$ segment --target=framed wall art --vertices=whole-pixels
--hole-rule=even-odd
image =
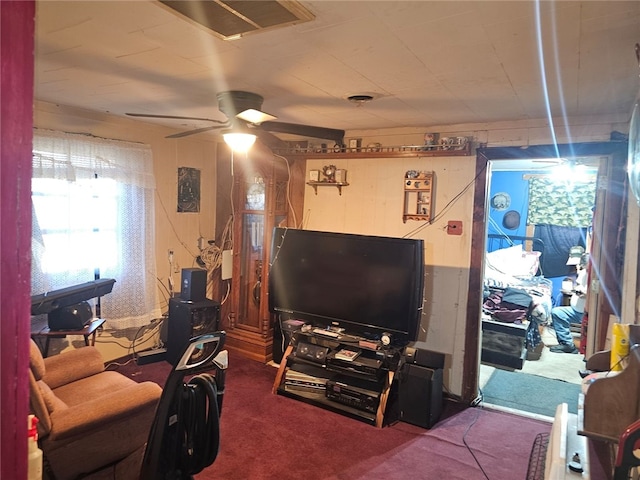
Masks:
[[[200,211],[200,170],[188,167],[178,167],[178,174],[177,208],[177,213],[187,213],[185,212],[196,213]]]

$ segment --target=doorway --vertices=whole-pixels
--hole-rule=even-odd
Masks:
[[[580,318],[574,321],[570,328],[575,353],[554,352],[558,343],[550,313],[556,305],[571,309],[570,303],[578,272],[575,263],[581,256],[569,258],[570,251],[588,254],[591,245],[592,223],[595,209],[597,176],[602,158],[597,157],[537,159],[514,161],[493,160],[489,162],[486,250],[484,265],[479,387],[484,403],[528,413],[552,417],[558,403],[567,403],[571,413],[576,413],[581,381],[579,371],[584,370],[583,337],[586,331]],[[524,303],[511,303],[515,293],[522,295]]]
[[[593,241],[590,246],[591,260],[595,267],[597,282],[601,285],[619,286],[624,262],[612,262],[601,252],[613,252],[617,249],[616,238],[621,224],[619,212],[623,210],[624,166],[626,143],[605,143],[535,146],[526,148],[508,147],[478,149],[476,168],[477,175],[476,186],[474,226],[471,263],[470,292],[478,292],[478,304],[470,293],[469,315],[467,325],[467,350],[476,354],[465,356],[465,367],[475,383],[467,382],[463,387],[463,394],[472,400],[477,397],[486,381],[482,358],[482,312],[485,260],[488,230],[491,175],[491,169],[500,169],[493,163],[503,162],[498,166],[514,169],[518,162],[527,161],[526,168],[530,167],[534,159],[539,164],[546,159],[574,159],[582,163],[594,160],[598,170],[598,179],[600,183],[596,200]],[[565,361],[575,361],[580,367],[584,357],[603,347],[610,318],[615,312],[619,312],[620,298],[606,289],[601,289],[589,297],[588,308],[588,334],[586,339],[580,337],[582,353],[573,355]],[[529,372],[525,356],[524,364],[518,368],[500,367],[500,377],[509,374],[524,376],[529,375],[551,381],[565,381],[540,375],[541,371]],[[609,224],[603,215],[605,211],[618,213],[614,229]],[[568,376],[575,372],[575,387],[579,387],[580,377],[574,365],[566,368]],[[529,366],[538,365],[540,370],[559,371],[556,367],[543,368],[544,362],[529,361]],[[542,330],[541,334],[551,344],[554,332]],[[521,216],[520,220],[523,225],[527,225],[527,218]],[[541,398],[538,389],[531,397]],[[516,400],[517,409],[526,407]],[[544,358],[544,351],[538,361]],[[607,290],[607,294],[603,296],[603,290]],[[543,166],[537,165],[538,171]],[[475,317],[470,316],[475,310]]]

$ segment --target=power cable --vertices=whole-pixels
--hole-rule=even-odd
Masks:
[[[468,425],[462,437],[463,443],[473,458],[486,480],[490,480],[486,472],[480,463],[478,459],[473,451],[467,442],[466,438],[470,430],[475,424],[479,418],[480,414],[480,410],[476,410],[476,416],[472,422]]]
[[[421,225],[417,227],[413,230],[405,234],[402,238],[408,238],[412,237],[421,231],[429,226],[433,225],[436,221],[440,220],[449,209],[474,185],[476,181],[479,177],[486,169],[486,163],[472,180],[443,207],[433,218]]]

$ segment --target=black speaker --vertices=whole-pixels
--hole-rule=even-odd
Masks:
[[[425,428],[431,428],[438,420],[442,410],[442,398],[443,369],[433,369],[409,363],[403,363],[398,375],[398,403],[399,407],[398,420]]]
[[[434,369],[443,369],[445,362],[445,355],[438,352],[429,351],[426,347],[426,342],[419,342],[411,342],[405,347],[404,354],[404,362]]]
[[[207,271],[203,269],[195,268],[183,268],[181,275],[181,288],[180,299],[188,301],[199,302],[206,299]]]
[[[207,299],[196,302],[186,301],[180,298],[171,298],[169,302],[169,309],[166,345],[167,352],[166,357],[167,361],[175,366],[180,358],[190,339],[197,336],[218,331],[219,327],[220,306],[218,302]],[[191,362],[196,362],[197,358],[192,357]],[[198,355],[197,351],[194,356]]]
[[[48,313],[48,326],[51,331],[68,330],[82,330],[90,321],[93,317],[93,311],[89,303],[85,301],[83,301],[76,304],[63,307],[57,308]]]
[[[326,357],[329,351],[329,347],[307,343],[305,342],[299,342],[296,347],[295,354],[298,357],[321,364],[325,364]]]

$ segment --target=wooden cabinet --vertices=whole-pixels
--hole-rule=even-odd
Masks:
[[[219,150],[219,160],[226,158],[234,164],[228,170],[219,168],[221,178],[227,172],[231,172],[229,194],[231,198],[233,226],[232,273],[228,301],[222,303],[222,327],[227,333],[226,348],[263,363],[272,359],[273,324],[268,307],[268,268],[273,226],[287,226],[289,169],[284,159],[275,156],[257,152],[230,158],[230,154],[223,145]],[[229,196],[225,199],[218,195],[218,203],[229,205]],[[224,288],[220,288],[220,297],[224,297]],[[219,219],[225,213],[218,209]]]
[[[278,174],[273,161],[270,165],[262,165],[258,168],[246,168],[235,176],[234,183],[235,194],[234,203],[237,207],[234,219],[234,232],[233,265],[231,299],[231,309],[227,334],[227,344],[229,348],[243,350],[245,355],[266,362],[272,355],[272,333],[267,293],[268,279],[268,269],[272,230],[274,226],[282,223],[286,218],[286,178]]]

